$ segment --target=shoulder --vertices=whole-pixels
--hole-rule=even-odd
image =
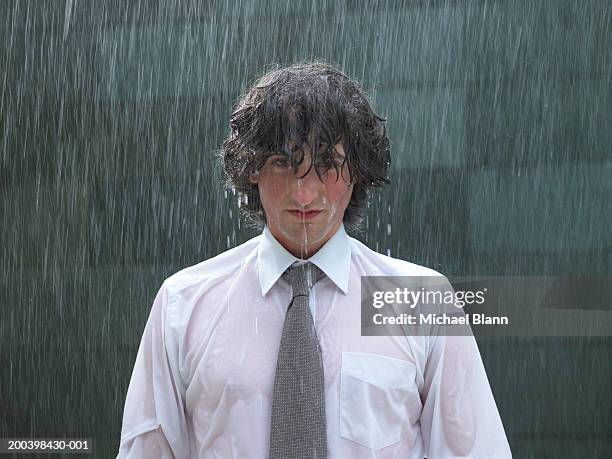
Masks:
[[[170,276],[164,281],[163,288],[172,296],[188,296],[195,291],[201,292],[204,287],[218,284],[218,282],[231,276],[236,272],[243,268],[245,264],[251,262],[252,258],[256,257],[261,235],[251,239],[240,245],[211,258],[205,260],[195,265],[183,269]]]
[[[353,261],[361,267],[362,275],[381,276],[409,276],[432,277],[445,277],[440,273],[433,269],[403,260],[384,255],[374,251],[361,242],[353,238],[349,238],[351,243]]]

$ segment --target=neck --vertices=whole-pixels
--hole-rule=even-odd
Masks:
[[[285,249],[297,258],[302,259],[307,259],[313,256],[327,241],[317,244],[306,245],[306,244],[281,244]]]

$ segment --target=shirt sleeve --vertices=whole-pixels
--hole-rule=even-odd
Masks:
[[[184,398],[180,389],[180,376],[167,350],[166,341],[166,327],[169,314],[169,299],[167,288],[163,284],[155,299],[140,344],[126,397],[118,459],[131,458],[189,458],[189,439],[184,407]]]
[[[466,336],[445,336],[441,333],[433,333],[427,337],[429,343],[425,368],[423,376],[424,380],[421,396],[423,403],[421,418],[421,426],[425,448],[428,459],[465,458],[475,458],[504,459],[512,457],[510,449],[476,342],[468,325],[465,325]]]

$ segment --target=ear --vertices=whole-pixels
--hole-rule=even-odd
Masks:
[[[256,172],[251,172],[249,175],[249,181],[253,184],[258,184],[259,178],[259,174],[256,170]]]

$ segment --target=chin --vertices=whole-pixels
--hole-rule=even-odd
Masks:
[[[290,239],[294,244],[299,245],[303,245],[307,244],[310,245],[315,244],[319,242],[323,239],[323,235],[318,231],[310,231],[307,224],[305,232],[303,225],[296,231],[292,233]]]

